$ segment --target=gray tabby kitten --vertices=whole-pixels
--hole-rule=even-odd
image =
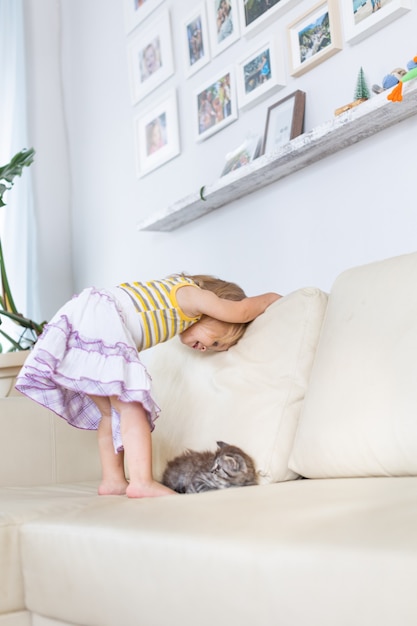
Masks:
[[[219,441],[215,452],[207,451],[200,452],[189,450],[169,461],[165,469],[162,479],[162,483],[179,493],[199,493],[205,491],[250,485],[256,485],[259,481],[254,463],[250,456],[238,447]]]

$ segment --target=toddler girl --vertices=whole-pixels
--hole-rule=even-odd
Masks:
[[[200,352],[226,350],[240,339],[249,323],[281,296],[272,292],[249,298],[238,285],[209,276],[174,275],[161,280],[127,283],[108,289],[87,288],[65,304],[47,325],[28,357],[16,383],[18,390],[59,415],[78,428],[97,430],[102,473],[102,479],[98,491],[100,495],[125,494],[129,497],[163,496],[173,492],[153,479],[151,435],[159,410],[151,395],[150,378],[139,358],[140,351],[179,335],[183,344]],[[124,475],[124,454],[129,472],[129,482]]]

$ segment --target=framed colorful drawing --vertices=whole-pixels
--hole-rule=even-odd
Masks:
[[[240,31],[237,4],[237,0],[207,0],[208,16],[211,51],[213,56],[220,54],[224,50],[240,38]]]
[[[275,152],[291,140],[303,133],[306,95],[304,91],[298,90],[272,105],[268,109],[261,154],[269,154]]]
[[[412,0],[341,0],[344,22],[346,41],[352,44],[358,43],[410,10],[412,7]]]
[[[271,22],[275,18],[284,13],[297,4],[301,0],[238,0],[239,4],[239,12],[242,31],[243,35],[250,35],[254,34]]]
[[[185,72],[186,76],[192,75],[208,63],[210,59],[209,48],[209,38],[205,4],[201,3],[195,7],[195,10],[183,21],[182,28],[182,33],[185,67]]]
[[[291,76],[300,76],[341,50],[343,46],[340,23],[340,19],[337,0],[322,0],[290,24],[287,29],[291,72]]]
[[[157,20],[146,26],[138,29],[137,34],[128,46],[128,60],[132,102],[136,103],[145,97],[174,73],[174,67],[170,24],[169,13],[165,10]]]
[[[164,0],[124,0],[124,8],[126,32],[129,33],[147,18]]]
[[[284,87],[286,83],[285,66],[282,51],[279,54],[277,44],[273,39],[260,45],[249,53],[237,65],[237,88],[239,108],[243,109],[257,103],[274,92]]]
[[[215,77],[204,84],[195,92],[195,123],[197,140],[201,141],[219,131],[232,122],[237,119],[237,110],[235,80],[233,68],[223,71]]]
[[[175,90],[146,112],[135,117],[134,123],[135,127],[136,152],[137,158],[137,173],[140,178],[152,171],[171,160],[180,153],[179,130],[178,119],[177,100]]]

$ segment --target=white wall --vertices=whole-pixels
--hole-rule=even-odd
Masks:
[[[71,172],[71,206],[74,284],[67,280],[67,297],[87,285],[112,285],[125,280],[155,277],[176,271],[213,273],[240,283],[250,294],[271,289],[285,293],[307,284],[329,289],[336,275],[346,267],[417,249],[417,221],[415,205],[415,148],[417,137],[417,116],[397,125],[171,233],[138,232],[136,222],[216,179],[222,168],[225,154],[241,143],[249,130],[262,134],[268,105],[300,88],[307,93],[306,131],[332,118],[334,109],[352,100],[359,68],[363,66],[369,86],[380,81],[393,67],[404,66],[417,52],[413,45],[417,23],[417,7],[357,45],[344,44],[344,50],[298,79],[287,76],[287,86],[253,109],[241,114],[238,120],[203,143],[196,144],[191,119],[194,90],[268,36],[280,39],[286,62],[285,29],[287,23],[315,3],[305,0],[253,38],[239,40],[189,80],[185,80],[180,40],[182,19],[196,6],[193,0],[166,0],[161,7],[170,8],[175,46],[176,74],[135,109],[130,101],[123,9],[122,0],[36,0],[40,18],[36,24],[45,40],[53,40],[57,26],[46,10],[49,5],[60,6],[65,123],[68,128],[70,168],[49,148],[50,137],[37,135],[37,150],[47,153],[49,175],[60,177]],[[133,113],[147,108],[170,88],[177,87],[180,107],[181,156],[140,180],[136,177],[133,130]],[[51,133],[62,132],[62,120],[53,119],[47,106],[43,122],[40,111],[35,125],[51,123]],[[62,224],[65,228],[68,212],[65,206],[70,194],[64,182],[62,207],[47,201],[50,213],[62,210]],[[48,230],[52,250],[57,230]],[[38,163],[38,176],[45,164]]]
[[[60,8],[57,0],[24,0],[28,89],[28,97],[27,102],[30,145],[25,147],[34,147],[36,151],[35,162],[31,168],[34,184],[34,199],[37,224],[37,239],[36,246],[39,259],[40,276],[37,287],[40,291],[41,314],[38,321],[49,318],[68,296],[72,292],[73,276],[71,258],[70,184],[67,133],[63,102],[61,67],[60,22]]]

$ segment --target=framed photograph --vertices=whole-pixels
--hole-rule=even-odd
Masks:
[[[259,155],[261,144],[261,137],[257,136],[246,139],[246,140],[234,151],[226,155],[226,163],[222,171],[221,176],[222,177],[233,171],[237,170],[255,160]]]
[[[275,41],[270,40],[259,46],[255,49],[237,64],[237,88],[239,108],[243,109],[257,103],[274,92],[284,87],[286,83],[285,66],[283,53],[278,53]]]
[[[178,120],[177,100],[175,90],[165,98],[146,112],[135,117],[134,123],[137,163],[137,173],[140,178],[152,171],[171,160],[180,153],[179,131]]]
[[[208,17],[210,38],[211,51],[213,56],[220,54],[224,50],[240,38],[240,33],[237,2],[242,0],[207,0]]]
[[[124,8],[126,32],[129,33],[148,17],[164,0],[124,0]]]
[[[306,95],[303,91],[297,90],[268,108],[264,136],[261,150],[261,154],[269,154],[275,152],[291,140],[303,133]]]
[[[301,1],[302,0],[239,0],[239,12],[242,31],[245,36],[254,34],[266,26],[270,24],[272,20],[281,15]]]
[[[128,60],[132,102],[136,103],[144,98],[174,73],[174,66],[169,14],[165,10],[159,18],[147,26],[138,29],[137,34],[128,47]]]
[[[341,0],[344,20],[345,34],[346,41],[352,44],[359,42],[410,10],[412,7],[412,0]]]
[[[208,63],[210,59],[209,50],[209,41],[208,28],[205,3],[198,4],[193,13],[186,18],[183,22],[183,31],[182,31],[186,76],[190,76]]]
[[[299,76],[310,70],[342,49],[342,38],[340,24],[340,19],[337,0],[322,0],[311,8],[288,26],[288,36],[291,76]]]
[[[219,131],[232,122],[237,119],[237,110],[235,80],[232,67],[221,72],[218,76],[207,82],[195,92],[195,122],[197,138],[199,142]]]

